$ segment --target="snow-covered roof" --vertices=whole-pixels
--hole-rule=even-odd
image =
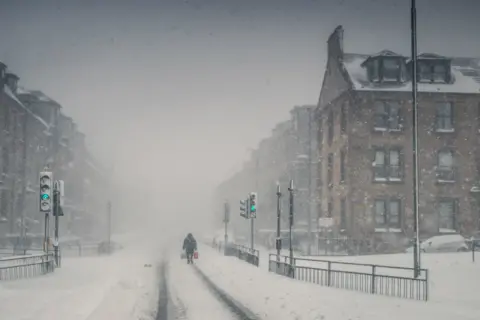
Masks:
[[[16,96],[11,90],[8,86],[4,86],[4,92],[11,98],[17,102],[20,106],[22,108],[30,115],[40,122],[40,123],[44,125],[47,130],[47,132],[50,128],[48,124],[40,117],[35,114],[24,105]]]
[[[100,174],[104,174],[103,173],[91,160],[87,159],[85,161],[87,165]]]
[[[17,90],[17,94],[22,95],[29,95],[33,96],[38,99],[38,101],[51,103],[58,107],[62,106],[56,101],[52,99],[45,94],[41,91],[37,90],[28,90],[23,87],[18,87]]]
[[[457,65],[455,59],[452,59],[451,69],[452,75],[452,83],[418,83],[418,92],[460,93],[465,94],[480,94],[480,66],[477,59],[472,58],[462,58],[461,63]],[[362,67],[362,63],[371,55],[344,53],[343,65],[352,83],[353,89],[359,91],[390,91],[407,92],[412,90],[412,84],[410,81],[401,83],[373,83],[369,81],[366,68]],[[465,63],[470,59],[470,63]]]

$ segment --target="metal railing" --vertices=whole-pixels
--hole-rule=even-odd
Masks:
[[[285,256],[278,256],[275,254],[270,254],[269,257],[269,272],[274,272],[277,274],[288,277],[293,278],[294,278],[294,268],[291,261],[289,257]],[[276,260],[272,260],[272,256],[274,256]]]
[[[235,256],[239,259],[256,266],[258,267],[259,265],[259,251],[245,246],[235,244],[231,244],[227,250],[232,253],[230,254],[234,256]]]
[[[269,254],[269,271],[303,281],[331,287],[401,298],[428,301],[428,269],[421,269],[419,278],[413,278],[414,268],[353,263],[311,259],[294,258],[291,262],[289,257],[282,256],[278,257],[274,254]]]
[[[16,256],[0,259],[0,281],[15,280],[34,277],[53,272],[55,268],[55,263],[53,254],[36,254],[38,255],[22,256]]]

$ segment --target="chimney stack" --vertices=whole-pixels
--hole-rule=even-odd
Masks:
[[[343,60],[343,39],[344,31],[343,26],[339,25],[330,36],[327,42],[328,46],[328,54],[329,58],[334,58],[338,60]]]

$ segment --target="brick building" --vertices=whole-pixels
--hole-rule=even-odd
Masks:
[[[318,193],[321,200],[321,216],[334,217],[337,231],[353,238],[372,239],[374,235],[389,239],[404,238],[411,236],[413,231],[412,150],[411,61],[406,56],[387,50],[371,55],[344,53],[343,28],[339,25],[328,39],[328,59],[316,114],[319,125],[318,137],[321,162],[318,167],[319,177]],[[479,114],[480,110],[480,65],[478,59],[462,58],[450,58],[435,54],[424,53],[418,56],[418,128],[420,193],[419,198],[420,229],[422,237],[448,232],[459,232],[467,235],[479,227],[479,208],[476,195],[478,175],[480,130]]]

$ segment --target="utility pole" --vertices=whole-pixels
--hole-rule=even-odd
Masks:
[[[412,113],[413,161],[413,199],[414,229],[415,236],[414,251],[414,277],[417,278],[420,274],[420,248],[419,225],[419,185],[418,162],[418,113],[417,90],[418,89],[417,82],[417,35],[416,0],[411,0],[411,44],[412,66]]]
[[[109,253],[111,250],[111,231],[112,225],[111,227],[112,221],[112,215],[111,210],[112,208],[111,201],[108,201],[107,206],[107,235],[108,247]]]
[[[224,254],[227,255],[228,251],[228,226],[230,213],[230,209],[229,205],[227,201],[225,201],[224,208],[224,220],[223,218],[224,225]]]
[[[290,265],[293,266],[293,247],[292,243],[293,239],[292,234],[292,229],[294,221],[294,192],[293,194],[294,190],[293,180],[290,180],[289,189],[288,187],[289,195],[289,247]]]
[[[307,236],[308,240],[307,244],[307,256],[311,256],[312,235],[311,220],[312,220],[311,216],[312,188],[312,107],[307,107],[308,113],[308,200],[307,217],[308,221],[307,228]]]
[[[277,193],[276,191],[277,199],[277,234],[276,243],[277,257],[277,261],[279,261],[282,247],[281,238],[281,194],[280,185],[281,184],[277,183]]]

